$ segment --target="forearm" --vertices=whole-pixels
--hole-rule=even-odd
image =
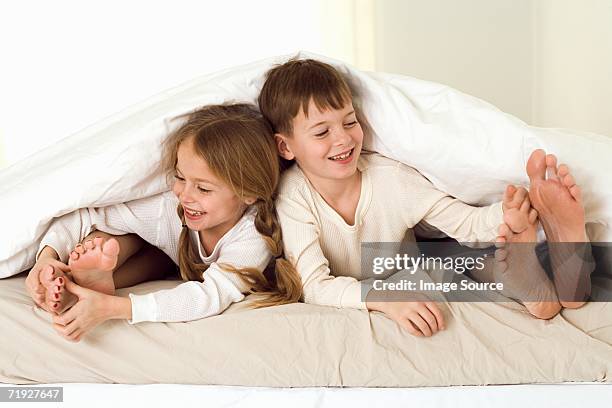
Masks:
[[[466,204],[456,199],[445,197],[436,204],[423,220],[434,226],[448,235],[463,243],[472,242],[494,242],[498,226],[503,220],[503,211],[501,202],[483,207],[474,207]]]
[[[304,303],[342,308],[367,309],[366,303],[362,300],[362,283],[353,277],[341,276],[331,276],[327,267],[320,268],[325,270],[325,272],[317,272],[318,277],[312,276],[304,285]]]

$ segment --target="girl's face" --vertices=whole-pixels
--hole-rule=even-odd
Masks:
[[[176,172],[173,190],[184,210],[186,223],[188,228],[220,237],[228,231],[239,221],[248,205],[253,203],[256,199],[248,198],[242,202],[229,185],[217,178],[211,170],[204,159],[195,152],[193,144],[193,138],[189,138],[179,145],[177,156]]]
[[[295,159],[302,170],[310,180],[328,179],[341,180],[349,178],[355,175],[357,170],[357,162],[360,154],[363,141],[363,131],[357,119],[352,103],[346,104],[343,108],[320,111],[311,99],[308,110],[309,114],[307,118],[301,108],[298,114],[293,120],[293,135],[289,137],[280,134],[276,134],[280,153],[287,160]]]

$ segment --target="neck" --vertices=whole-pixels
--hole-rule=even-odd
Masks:
[[[330,205],[335,208],[334,204],[339,202],[348,197],[351,197],[360,192],[361,188],[361,172],[358,169],[349,179],[341,179],[309,178],[315,189],[324,199]]]
[[[242,211],[238,213],[236,217],[232,220],[225,222],[214,227],[198,231],[198,234],[203,247],[204,247],[207,256],[210,256],[214,250],[217,244],[225,234],[233,228],[243,216],[246,210],[246,206]]]

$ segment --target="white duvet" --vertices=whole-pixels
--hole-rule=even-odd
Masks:
[[[524,171],[526,158],[533,149],[541,148],[554,153],[571,168],[583,190],[590,239],[597,241],[612,241],[612,184],[608,179],[612,173],[612,138],[590,133],[533,127],[483,101],[442,85],[405,76],[362,72],[335,60],[302,52],[301,57],[317,58],[332,64],[348,75],[374,133],[363,146],[415,167],[440,189],[470,204],[487,204],[500,199],[505,185],[510,183],[527,185],[528,180]],[[39,241],[53,218],[82,207],[98,207],[145,197],[167,189],[164,177],[158,171],[160,143],[177,124],[172,118],[203,105],[231,101],[255,102],[266,71],[273,65],[289,58],[285,56],[265,60],[201,77],[152,97],[111,117],[107,118],[0,172],[0,277],[12,276],[32,266]]]

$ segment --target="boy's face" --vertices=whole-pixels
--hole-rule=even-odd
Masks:
[[[277,147],[282,157],[288,160],[294,159],[311,182],[316,182],[323,179],[332,179],[337,180],[350,178],[356,173],[358,160],[363,142],[363,131],[357,119],[353,106],[350,102],[340,109],[320,111],[311,99],[309,106],[307,118],[301,108],[298,114],[293,120],[293,135],[276,134]]]

